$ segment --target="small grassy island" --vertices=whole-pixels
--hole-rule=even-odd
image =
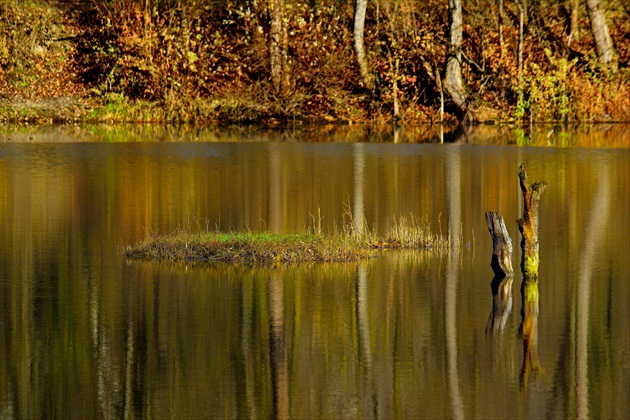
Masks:
[[[431,234],[428,222],[418,221],[415,217],[397,219],[385,236],[379,236],[373,231],[366,228],[358,230],[353,222],[340,231],[326,235],[319,230],[297,234],[278,234],[266,232],[255,233],[249,232],[234,232],[230,233],[211,231],[194,233],[178,230],[168,234],[151,234],[144,240],[132,246],[127,246],[124,252],[127,257],[180,261],[228,262],[233,263],[260,263],[347,262],[373,258],[380,249],[416,249],[420,250],[445,249],[450,246],[449,238],[440,234]]]

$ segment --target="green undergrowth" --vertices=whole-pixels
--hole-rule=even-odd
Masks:
[[[177,261],[191,261],[243,263],[263,263],[348,262],[374,258],[381,249],[412,249],[423,250],[446,249],[452,244],[446,236],[431,233],[428,223],[411,216],[396,219],[386,235],[380,236],[363,224],[351,222],[340,231],[326,234],[317,229],[297,234],[279,234],[267,232],[226,232],[208,231],[195,233],[179,230],[166,234],[149,234],[147,238],[134,245],[128,245],[123,252],[127,257]]]

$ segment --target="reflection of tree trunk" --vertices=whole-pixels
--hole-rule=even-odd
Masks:
[[[367,273],[367,265],[362,263],[357,266],[356,288],[356,304],[358,331],[358,340],[359,360],[361,368],[363,381],[363,410],[359,417],[369,418],[374,415],[376,408],[376,401],[371,382],[372,363],[371,342],[368,312],[368,296]]]
[[[458,232],[461,222],[461,171],[459,146],[454,146],[446,161],[448,197],[449,223],[449,237],[452,247],[446,269],[445,294],[445,328],[447,361],[447,374],[453,419],[464,419],[464,409],[460,390],[457,359],[458,354],[457,345],[457,302],[458,270],[459,258],[455,251],[455,232]]]
[[[461,117],[465,116],[466,108],[466,97],[463,87],[461,71],[461,52],[463,33],[463,22],[461,0],[449,0],[449,19],[450,39],[449,52],[446,63],[446,69],[444,85],[445,89],[451,97],[458,110]]]
[[[365,51],[364,42],[364,27],[367,5],[367,0],[356,0],[355,6],[354,27],[354,31],[353,35],[354,39],[354,47],[358,62],[363,83],[368,90],[373,90],[374,86],[373,78],[369,66]]]
[[[364,143],[356,143],[353,145],[354,155],[354,203],[353,214],[355,233],[360,236],[364,233],[365,222],[364,207],[364,176],[365,160]]]
[[[367,265],[363,263],[357,266],[357,313],[359,332],[359,337],[362,363],[368,370],[371,366],[371,344],[368,313],[368,305],[367,301],[368,297],[367,282]]]
[[[99,408],[105,418],[120,417],[125,414],[126,410],[121,412],[121,408],[125,408],[127,395],[122,395],[122,390],[120,385],[122,369],[121,362],[115,358],[112,352],[111,346],[113,338],[109,330],[103,327],[101,316],[99,291],[97,286],[90,287],[89,306],[92,343],[97,372],[96,384],[98,395]],[[129,363],[129,354],[127,354],[127,360]],[[132,346],[128,342],[128,349]]]
[[[493,335],[500,333],[504,328],[512,309],[512,286],[513,278],[512,276],[504,277],[495,276],[491,284],[491,288],[493,296],[493,306],[486,327],[486,334]]]
[[[128,322],[126,350],[125,382],[125,393],[124,416],[125,420],[133,418],[133,393],[134,385],[133,387],[134,355],[135,350],[134,341],[133,319],[130,312],[128,318]]]
[[[577,333],[577,310],[578,306],[577,297],[577,291],[578,281],[571,290],[569,311],[568,318],[568,324],[564,334],[567,338],[569,351],[565,353],[569,355],[567,358],[564,352],[558,356],[558,366],[566,362],[567,366],[561,368],[567,372],[565,381],[569,384],[568,389],[562,391],[564,394],[572,396],[576,395],[576,391],[577,381],[576,377],[577,369],[576,365]],[[581,225],[582,219],[578,217],[578,210],[580,203],[575,199],[568,197],[565,192],[563,201],[567,203],[567,224],[568,232],[567,236],[568,244],[568,255],[577,255],[581,252],[578,234],[583,230]],[[580,183],[577,176],[571,176],[567,178],[567,189],[578,192]],[[578,163],[569,164],[570,169],[567,173],[575,172],[579,174]],[[562,387],[560,383],[554,380],[558,387]],[[558,375],[561,375],[561,371],[557,368]]]
[[[100,344],[101,340],[100,317],[100,310],[99,303],[98,288],[91,284],[89,291],[89,303],[90,323],[92,346],[94,353],[94,359],[96,363],[97,375],[96,383],[99,407],[104,417],[109,418],[114,417],[114,412],[109,409],[107,399],[105,398],[106,392],[106,377],[104,372],[106,364],[103,359],[105,358],[104,352]]]
[[[280,150],[278,150],[278,145],[272,143],[268,145],[269,150],[268,157],[269,164],[268,169],[269,173],[268,178],[268,189],[269,193],[268,206],[268,221],[270,231],[274,233],[280,233],[282,230],[282,183],[283,181],[281,163]]]
[[[242,329],[241,344],[242,358],[244,365],[245,379],[246,418],[257,418],[255,381],[256,373],[255,366],[252,346],[251,342],[252,328],[252,320],[254,316],[252,282],[248,280],[242,280],[242,294],[241,298],[242,314],[241,325]]]
[[[451,407],[451,417],[456,420],[464,418],[464,408],[459,385],[459,379],[457,357],[458,359],[457,332],[457,296],[458,274],[458,258],[451,254],[448,261],[446,271],[445,294],[445,313],[446,359],[447,375]]]
[[[268,290],[269,298],[270,328],[270,347],[274,402],[274,413],[276,418],[285,419],[289,419],[289,398],[288,365],[286,351],[286,340],[284,318],[284,307],[283,278],[277,273],[270,274]]]
[[[600,0],[587,0],[586,2],[591,25],[591,29],[596,43],[598,55],[601,62],[612,70],[616,72],[618,64],[617,61],[617,56],[608,28],[604,14],[601,8]]]
[[[449,220],[449,239],[452,249],[459,245],[458,240],[461,227],[461,162],[460,150],[458,146],[454,146],[446,159],[447,195],[447,200]]]
[[[590,286],[598,249],[600,248],[605,225],[608,219],[610,200],[610,178],[607,166],[600,176],[599,188],[589,215],[589,223],[586,229],[585,244],[581,259],[578,289],[577,330],[577,373],[576,377],[577,387],[577,418],[588,418],[588,335],[590,292]]]

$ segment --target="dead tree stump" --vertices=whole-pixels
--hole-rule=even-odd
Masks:
[[[522,238],[521,244],[522,252],[521,269],[525,278],[533,280],[538,278],[539,254],[539,242],[538,238],[539,224],[538,211],[540,196],[544,191],[547,185],[546,181],[537,182],[533,184],[529,185],[525,165],[521,164],[518,171],[521,189],[523,194],[524,206],[524,214],[517,222]]]
[[[485,213],[486,222],[488,229],[493,241],[493,253],[491,261],[491,265],[496,277],[502,278],[513,275],[512,261],[511,261],[513,249],[511,239],[505,225],[503,216],[495,212],[490,211]]]

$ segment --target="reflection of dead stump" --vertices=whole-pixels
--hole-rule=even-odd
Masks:
[[[512,261],[511,262],[512,252],[512,242],[504,222],[502,215],[494,212],[487,212],[485,216],[488,229],[493,241],[493,253],[491,262],[491,266],[496,276],[502,278],[513,274]]]
[[[491,284],[493,299],[492,311],[490,313],[486,327],[486,334],[491,335],[496,335],[502,332],[512,309],[512,284],[513,278],[512,276],[504,277],[495,276]]]
[[[521,388],[525,389],[528,383],[529,375],[532,371],[536,373],[540,373],[540,366],[537,353],[538,331],[539,292],[537,279],[527,281],[524,279],[521,285],[522,305],[522,321],[519,332],[523,340],[523,362],[520,375]]]
[[[527,174],[525,165],[521,164],[518,171],[519,179],[524,201],[524,214],[518,221],[519,230],[522,235],[522,239],[521,243],[522,253],[521,269],[526,280],[538,278],[539,254],[538,226],[539,228],[538,211],[540,196],[544,191],[547,185],[547,181],[538,182],[528,186]]]

